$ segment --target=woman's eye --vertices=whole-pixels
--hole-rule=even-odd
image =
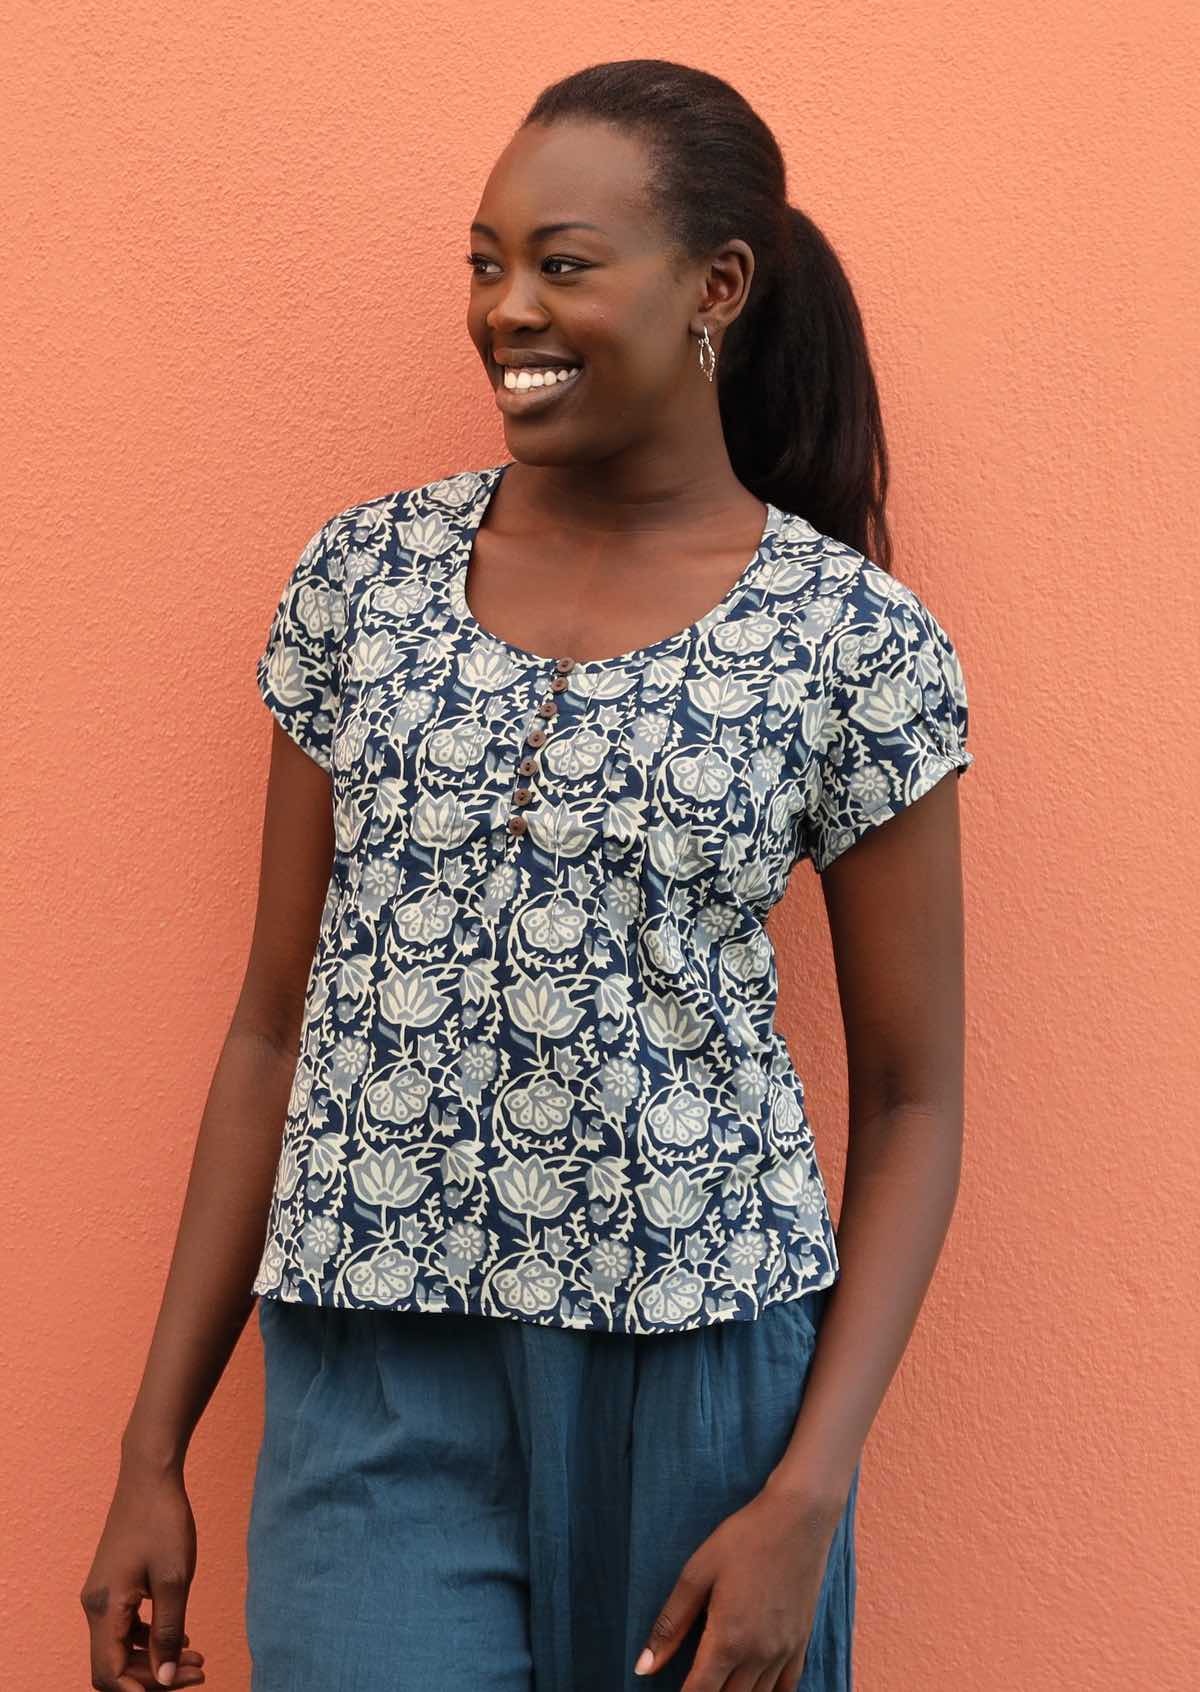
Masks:
[[[483,274],[477,267],[493,262],[483,256],[469,252],[465,257],[465,262],[478,274]],[[542,262],[546,265],[568,265],[576,269],[588,267],[579,261],[558,257],[551,257]],[[562,273],[555,271],[556,275]]]

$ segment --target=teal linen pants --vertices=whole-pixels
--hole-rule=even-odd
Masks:
[[[630,1335],[544,1326],[508,1317],[318,1307],[263,1298],[258,1307],[266,1380],[265,1415],[248,1526],[245,1618],[257,1692],[679,1692],[704,1627],[703,1610],[669,1663],[645,1677],[632,1667],[689,1554],[721,1521],[756,1495],[789,1443],[830,1290],[769,1306],[756,1321],[730,1321],[675,1334]],[[852,1692],[857,1471],[832,1542],[798,1692]]]

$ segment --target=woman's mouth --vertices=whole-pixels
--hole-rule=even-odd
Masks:
[[[496,387],[496,405],[504,414],[522,416],[548,409],[564,398],[567,392],[580,384],[582,367],[562,367],[558,369],[500,367],[500,378]]]

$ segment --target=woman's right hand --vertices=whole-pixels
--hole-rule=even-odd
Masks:
[[[188,1647],[183,1618],[196,1563],[196,1529],[181,1470],[164,1471],[123,1458],[108,1516],[80,1597],[90,1630],[91,1686],[101,1692],[140,1692],[151,1686],[193,1687],[204,1683],[203,1654]],[[142,1599],[151,1600],[151,1621],[139,1614]],[[174,1675],[164,1680],[159,1670],[174,1663]]]

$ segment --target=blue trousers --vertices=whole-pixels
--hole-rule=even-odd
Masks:
[[[655,1673],[635,1677],[632,1667],[689,1554],[727,1517],[755,1495],[788,1446],[830,1290],[770,1306],[754,1321],[726,1322],[675,1334],[632,1335],[550,1327],[503,1317],[318,1307],[263,1298],[257,1307],[265,1364],[265,1418],[250,1510],[245,1618],[257,1692],[679,1692],[706,1622],[703,1608],[671,1660]],[[798,1692],[851,1692],[855,1586],[854,1516],[858,1469],[832,1541]]]

